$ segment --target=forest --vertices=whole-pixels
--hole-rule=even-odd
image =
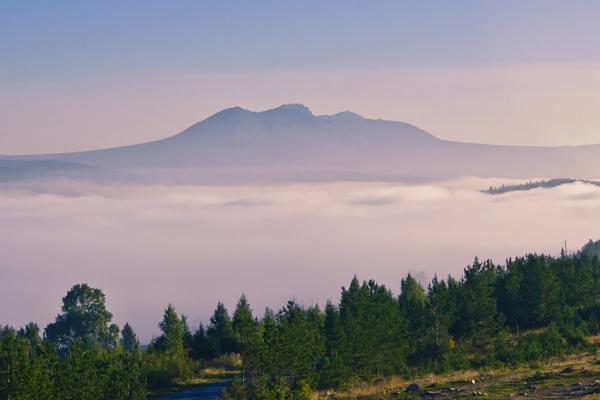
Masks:
[[[0,399],[144,399],[162,388],[191,379],[213,361],[234,354],[241,359],[239,377],[223,395],[225,399],[308,399],[314,390],[346,387],[392,375],[412,377],[427,373],[441,373],[473,368],[509,367],[584,350],[588,347],[587,337],[600,332],[600,242],[590,241],[581,251],[556,257],[535,254],[509,259],[501,265],[475,259],[459,278],[435,276],[425,287],[409,274],[399,281],[399,295],[373,280],[361,281],[355,276],[341,291],[339,301],[307,306],[291,300],[277,311],[267,309],[261,317],[257,316],[245,296],[241,295],[231,315],[222,302],[218,303],[208,324],[190,328],[185,315],[179,315],[172,305],[167,306],[158,325],[160,332],[148,345],[142,345],[128,323],[121,328],[114,324],[102,291],[84,284],[74,285],[62,300],[61,312],[43,331],[34,322],[18,329],[6,326],[0,328]]]
[[[554,178],[545,180],[531,181],[523,183],[511,184],[503,184],[499,186],[491,186],[481,192],[492,195],[498,195],[518,191],[524,191],[541,188],[546,189],[554,188],[562,185],[575,183],[578,182],[595,186],[600,186],[600,182],[591,180],[567,178]]]

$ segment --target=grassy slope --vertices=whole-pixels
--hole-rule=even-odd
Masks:
[[[431,374],[410,380],[394,377],[369,385],[357,386],[345,391],[325,391],[316,393],[314,400],[337,399],[404,399],[417,398],[440,399],[455,399],[481,397],[492,399],[504,399],[508,398],[521,399],[529,398],[550,399],[579,398],[600,399],[600,354],[594,351],[552,359],[548,361],[514,369],[505,368],[485,371],[470,370],[440,375]],[[420,393],[406,393],[404,390],[409,383],[417,383],[421,388]],[[594,337],[589,340],[596,348],[600,347],[600,337]]]

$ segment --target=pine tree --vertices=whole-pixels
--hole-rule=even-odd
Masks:
[[[190,328],[187,320],[187,316],[182,314],[181,317],[181,321],[183,332],[183,340],[185,349],[189,350],[192,347],[193,335]]]
[[[211,354],[211,350],[206,336],[206,332],[203,324],[201,322],[198,327],[192,335],[191,351],[191,358],[198,360],[209,357]]]
[[[445,282],[439,280],[435,274],[432,280],[428,287],[427,294],[425,324],[426,328],[425,332],[426,354],[433,362],[436,366],[440,363],[444,356],[450,349],[450,339],[449,330],[452,320],[452,312],[450,300],[450,294]]]
[[[146,387],[146,381],[144,376],[142,354],[137,350],[131,351],[127,351],[123,348],[118,348],[109,355],[107,373],[108,383],[105,389],[105,399],[141,400],[145,400],[147,392]]]
[[[320,332],[316,328],[308,319],[306,310],[293,301],[289,301],[276,316],[277,338],[272,350],[275,367],[278,372],[278,378],[283,378],[293,387],[303,381],[313,385],[317,380],[316,369],[318,361],[321,359],[323,351],[321,344]]]
[[[159,324],[159,327],[162,333],[160,337],[156,339],[154,346],[158,351],[175,358],[181,358],[184,356],[185,352],[183,340],[183,325],[177,314],[175,309],[170,303],[164,312],[163,319]]]
[[[235,340],[233,330],[232,322],[227,310],[223,303],[219,302],[213,314],[210,319],[210,324],[207,330],[207,337],[212,350],[211,352],[213,357],[216,357],[223,354],[231,353],[235,351]]]
[[[344,328],[346,341],[345,364],[357,377],[366,379],[395,372],[400,372],[404,371],[407,349],[406,344],[408,335],[406,319],[402,313],[395,298],[385,286],[377,284],[373,281],[365,282],[361,285],[355,276],[348,289],[343,288],[340,305],[340,318]]]
[[[411,352],[417,360],[423,351],[425,335],[425,292],[421,285],[409,273],[406,278],[401,280],[401,293],[398,299],[400,307],[409,322],[409,332]]]
[[[255,375],[259,368],[260,358],[263,351],[264,351],[260,326],[257,321],[253,316],[252,311],[246,297],[242,294],[236,306],[233,317],[232,327],[235,338],[235,347],[237,352],[241,355],[243,368],[242,373],[242,378],[244,381],[251,375]]]
[[[344,353],[346,350],[346,344],[344,332],[340,319],[340,313],[330,300],[328,301],[325,308],[325,318],[323,330],[323,334],[325,341],[325,355],[321,370],[320,383],[321,387],[341,387],[349,380],[349,369],[344,362]]]
[[[121,333],[121,341],[123,349],[127,352],[132,353],[136,352],[140,350],[140,345],[137,336],[133,330],[129,323],[125,323],[125,324]]]
[[[496,271],[494,265],[489,261],[482,263],[476,258],[471,266],[467,267],[464,271],[464,275],[460,285],[459,294],[459,308],[455,322],[455,329],[459,334],[472,339],[479,344],[486,338],[493,336],[498,326],[498,320],[496,300],[494,296],[495,287]]]
[[[85,342],[80,339],[76,339],[71,345],[65,357],[59,364],[59,369],[56,375],[57,379],[57,398],[62,399],[95,400],[103,397],[104,386],[108,383],[103,376],[103,370],[98,368],[99,364],[100,354],[97,346],[91,346],[90,342]]]

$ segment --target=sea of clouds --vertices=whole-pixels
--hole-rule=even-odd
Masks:
[[[245,293],[259,316],[267,305],[276,309],[292,298],[306,305],[337,299],[342,285],[347,285],[354,275],[383,282],[397,294],[401,278],[410,271],[427,281],[435,274],[459,276],[475,256],[500,262],[510,257],[531,251],[558,254],[565,241],[572,251],[590,239],[600,239],[600,188],[580,183],[493,196],[478,191],[501,181],[469,178],[417,185],[377,182],[216,186],[104,185],[63,182],[0,185],[0,323],[20,326],[32,320],[45,326],[60,310],[60,299],[73,284],[83,282],[103,289],[117,324],[129,321],[145,342],[157,333],[163,309],[170,302],[194,324],[207,321],[218,300],[231,310],[241,293]]]

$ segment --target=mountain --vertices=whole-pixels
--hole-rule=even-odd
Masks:
[[[462,176],[499,177],[514,178],[568,176],[583,178],[593,178],[600,174],[600,145],[569,147],[546,147],[500,146],[454,142],[442,140],[408,123],[392,121],[367,119],[351,112],[342,112],[334,115],[316,116],[305,105],[289,104],[261,112],[255,112],[236,107],[223,110],[172,137],[152,142],[110,149],[71,153],[10,157],[19,160],[54,160],[135,173],[155,179],[175,180],[268,179],[438,179]]]

